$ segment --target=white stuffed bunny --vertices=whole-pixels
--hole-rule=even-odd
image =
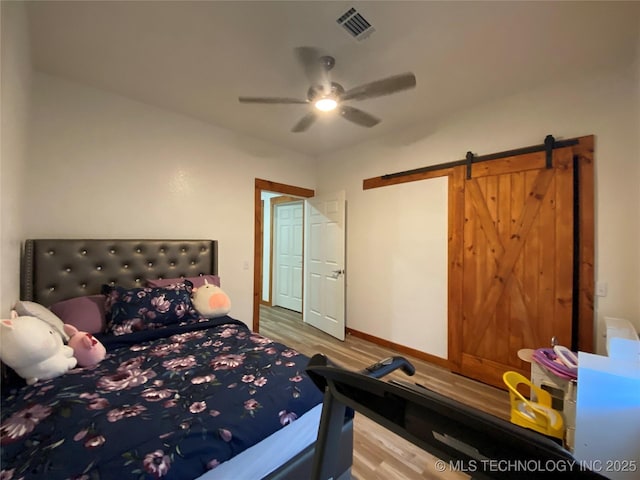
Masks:
[[[26,380],[29,385],[33,384],[40,380],[44,380],[56,377],[75,367],[77,362],[72,348],[63,344],[62,337],[49,325],[38,318],[29,316],[18,316],[16,312],[12,311],[10,320],[0,320],[0,359],[7,365],[15,370],[17,374]]]

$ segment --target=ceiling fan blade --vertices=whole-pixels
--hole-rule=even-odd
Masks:
[[[340,115],[345,119],[364,127],[372,127],[378,124],[380,120],[372,115],[365,112],[359,109],[352,107],[343,105],[339,107],[340,109]]]
[[[272,104],[305,104],[309,102],[307,100],[303,100],[285,97],[243,97],[238,97],[239,103],[249,103]]]
[[[299,120],[297,124],[293,127],[291,131],[295,133],[304,132],[315,122],[317,118],[317,114],[314,112],[310,112]]]
[[[382,96],[395,93],[404,90],[416,87],[416,76],[412,73],[404,73],[355,87],[347,91],[341,96],[341,100],[360,100]]]
[[[312,47],[298,47],[294,49],[298,61],[301,65],[309,82],[313,86],[321,85],[326,93],[331,92],[331,83],[328,72],[333,66],[333,64],[328,64],[323,60],[327,58],[319,49]]]

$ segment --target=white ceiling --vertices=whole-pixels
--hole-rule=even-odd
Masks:
[[[29,4],[30,37],[35,69],[116,93],[271,142],[299,152],[316,155],[365,141],[380,135],[438,121],[444,115],[517,92],[593,70],[613,68],[631,64],[638,53],[640,21],[640,2],[421,2],[383,1],[367,2],[317,1],[252,2],[230,1],[37,1]],[[307,111],[308,105],[269,105],[239,104],[237,96],[283,96],[305,99],[308,82],[294,55],[294,47],[313,46],[337,58],[331,77],[346,88],[411,70],[417,77],[417,88],[392,95],[350,103],[382,119],[380,125],[367,129],[335,116],[320,120],[305,133],[290,133],[291,128]],[[376,28],[367,39],[358,41],[349,35],[335,20],[353,6]]]

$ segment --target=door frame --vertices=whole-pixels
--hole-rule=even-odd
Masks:
[[[254,187],[254,270],[253,309],[252,330],[259,333],[259,313],[262,294],[263,262],[263,236],[264,232],[263,217],[263,204],[261,196],[263,191],[295,196],[298,197],[309,198],[315,196],[315,191],[311,189],[255,178]]]

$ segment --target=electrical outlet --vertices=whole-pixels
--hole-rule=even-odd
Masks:
[[[249,268],[249,262],[245,260],[243,263],[243,268],[244,270],[248,270]]]
[[[608,286],[606,282],[596,282],[596,284],[595,295],[601,297],[606,297],[607,295],[608,290]]]

